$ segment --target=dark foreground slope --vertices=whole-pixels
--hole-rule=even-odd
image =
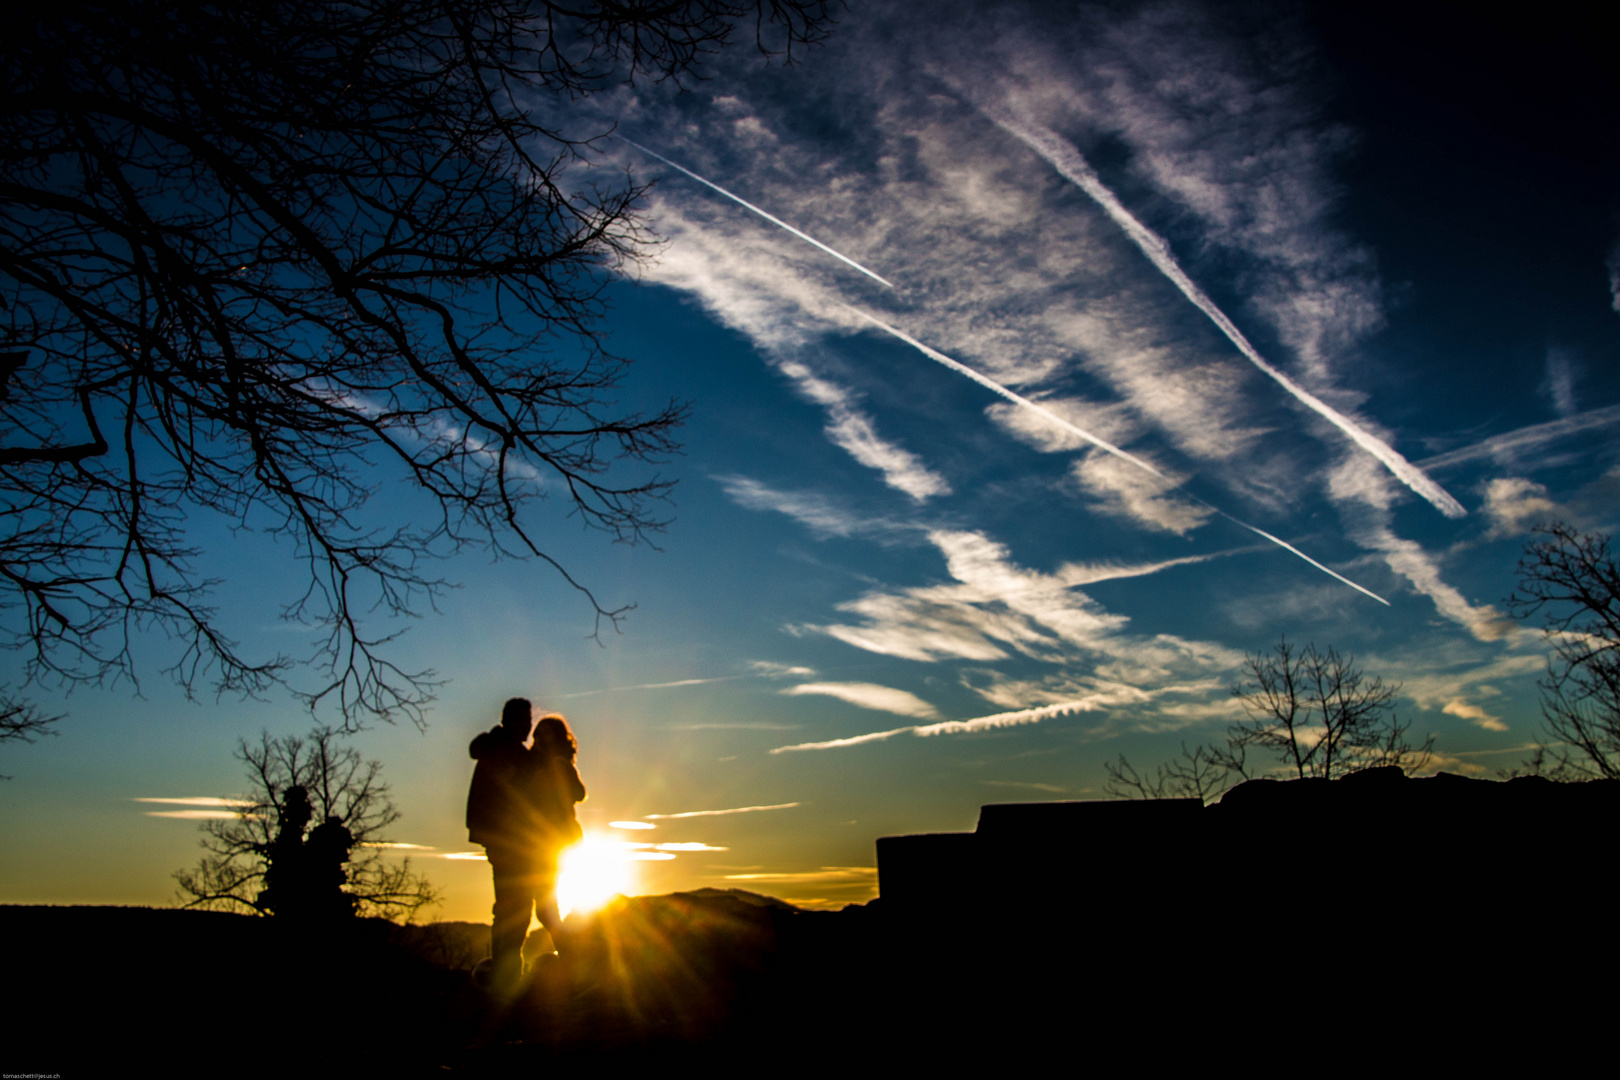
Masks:
[[[406,928],[365,920],[332,934],[292,930],[271,920],[229,914],[145,908],[0,906],[0,939],[6,943],[8,977],[0,1065],[7,1071],[99,1076],[169,1068],[181,1075],[496,1075],[613,1057],[660,1065],[679,1059],[734,1060],[834,1016],[838,1027],[859,1030],[847,1008],[860,992],[868,946],[865,911],[810,912],[746,892],[707,890],[698,893],[622,899],[591,921],[577,920],[573,962],[540,965],[514,997],[495,999],[474,987],[469,969],[482,954],[489,928],[463,923]]]
[[[360,921],[337,934],[292,933],[272,920],[224,913],[128,907],[0,907],[0,935],[8,958],[3,1056],[5,1072],[35,1071],[67,1077],[169,1073],[176,1075],[330,1075],[334,1068],[399,1066],[450,1054],[476,1022],[476,1003],[465,994],[466,975],[405,947],[396,928],[386,922]]]
[[[1459,1063],[1542,1059],[1606,1039],[1619,997],[1611,962],[1620,786],[1404,778],[1383,772],[1328,782],[1255,783],[1232,790],[1221,805],[1053,804],[987,807],[977,833],[880,841],[881,900],[835,912],[810,912],[746,892],[714,891],[622,899],[590,921],[574,920],[569,961],[541,964],[514,996],[495,1000],[473,987],[469,972],[488,930],[467,923],[417,929],[362,922],[335,936],[293,932],[268,920],[165,909],[0,907],[0,938],[7,946],[4,1070],[123,1075],[135,1064],[210,1075],[532,1076],[554,1070],[763,1068],[786,1073],[988,1069],[1019,1074],[1072,1066],[1203,1069],[1216,1062],[1339,1064],[1416,1057]]]

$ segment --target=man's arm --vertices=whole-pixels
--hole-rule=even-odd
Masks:
[[[499,752],[501,748],[503,729],[498,727],[490,731],[481,733],[472,740],[469,746],[469,756],[475,760],[480,760],[490,757]]]

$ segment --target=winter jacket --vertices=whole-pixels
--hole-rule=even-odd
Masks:
[[[523,841],[529,812],[523,787],[525,782],[523,767],[527,751],[515,737],[502,726],[476,736],[469,748],[469,754],[477,762],[469,791],[466,820],[470,841],[487,846],[519,843]]]

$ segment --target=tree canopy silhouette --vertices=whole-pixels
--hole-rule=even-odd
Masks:
[[[340,907],[356,914],[407,918],[438,897],[428,880],[412,871],[409,858],[394,864],[386,854],[386,830],[400,819],[377,761],[364,759],[357,749],[339,745],[333,728],[319,726],[307,737],[262,735],[257,744],[241,740],[236,754],[246,765],[250,789],[232,817],[203,822],[203,857],[195,869],[175,873],[184,906],[308,917]],[[333,833],[346,848],[339,859],[331,852]],[[301,865],[306,858],[323,861],[317,869]],[[325,881],[341,865],[335,880]]]
[[[600,337],[608,282],[649,251],[632,178],[582,168],[590,135],[565,130],[563,104],[625,80],[697,78],[702,60],[739,33],[788,60],[831,27],[825,0],[357,0],[339,5],[288,0],[72,2],[6,5],[0,15],[0,306],[0,575],[11,646],[28,651],[28,677],[92,682],[136,677],[131,639],[156,628],[180,641],[170,673],[185,687],[254,694],[289,680],[289,657],[249,657],[221,630],[188,528],[198,510],[293,541],[308,580],[284,614],[317,629],[313,682],[297,690],[313,710],[330,705],[347,728],[372,717],[420,719],[436,678],[386,659],[387,632],[362,627],[357,611],[412,614],[442,586],[427,561],[466,544],[552,561],[525,510],[545,485],[587,526],[632,544],[661,528],[668,482],[644,467],[674,450],[681,405],[622,411],[609,399],[625,368]],[[370,499],[389,476],[413,483],[427,506],[411,521]],[[593,605],[597,630],[621,616],[552,562]]]
[[[1563,780],[1620,779],[1620,568],[1610,548],[1611,536],[1599,532],[1581,533],[1565,522],[1539,525],[1518,566],[1518,587],[1508,602],[1515,616],[1526,619],[1540,614],[1553,646],[1547,673],[1540,683],[1544,726],[1554,741],[1539,746],[1527,765],[1530,770]]]

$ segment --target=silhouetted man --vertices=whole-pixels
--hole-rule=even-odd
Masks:
[[[470,841],[484,846],[493,875],[494,894],[491,954],[495,985],[510,986],[522,972],[521,948],[527,933],[534,900],[533,857],[522,770],[532,723],[532,707],[528,699],[512,698],[504,704],[500,726],[473,739],[468,752],[477,761],[469,793],[466,819]]]

